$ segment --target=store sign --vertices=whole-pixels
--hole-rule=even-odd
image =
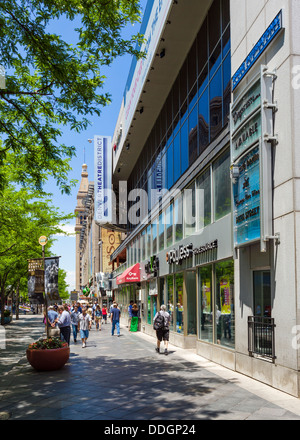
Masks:
[[[112,223],[112,196],[113,198],[112,189],[112,159],[111,138],[97,135],[94,138],[94,163],[95,195],[95,220],[101,224]]]
[[[214,240],[214,241],[210,243],[206,243],[206,244],[197,248],[193,248],[193,244],[186,245],[184,246],[179,246],[179,248],[178,249],[169,251],[166,255],[166,260],[168,264],[173,264],[173,263],[177,264],[177,265],[182,263],[182,261],[192,257],[193,255],[197,255],[216,249],[218,246],[218,240]]]
[[[282,9],[277,15],[261,37],[233,76],[232,81],[232,88],[234,92],[234,90],[250,70],[268,46],[275,38],[283,28],[283,14]]]
[[[260,161],[259,146],[256,146],[239,160],[236,165],[239,169],[239,177],[235,179],[233,186],[234,234],[234,247],[260,239],[261,232],[260,223],[260,169],[259,165]]]
[[[234,246],[238,247],[256,240],[261,240],[261,251],[266,251],[266,243],[272,235],[272,178],[271,174],[272,148],[271,144],[276,138],[273,133],[273,114],[276,105],[273,101],[273,89],[274,73],[268,71],[267,66],[262,65],[260,75],[255,79],[238,95],[234,93],[230,119],[231,137],[231,172],[233,192],[233,208]]]

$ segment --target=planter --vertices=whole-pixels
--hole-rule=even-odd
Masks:
[[[12,316],[4,316],[4,324],[9,324],[12,320]]]
[[[27,357],[28,361],[35,370],[42,371],[51,371],[61,369],[65,364],[68,361],[70,353],[70,349],[66,343],[62,348],[52,349],[32,349],[28,348],[26,352]]]

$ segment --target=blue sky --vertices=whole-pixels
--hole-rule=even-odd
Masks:
[[[94,181],[93,143],[89,143],[87,139],[92,139],[95,134],[109,136],[113,136],[115,126],[121,105],[124,90],[131,62],[131,56],[124,56],[115,60],[113,64],[108,68],[106,67],[101,73],[107,77],[104,84],[103,93],[108,92],[111,94],[112,103],[108,106],[102,109],[102,113],[100,117],[88,117],[92,123],[87,130],[80,134],[64,129],[61,141],[63,143],[75,145],[76,149],[76,156],[72,159],[71,164],[72,170],[69,174],[69,179],[79,179],[78,184],[74,188],[71,195],[62,195],[53,181],[49,180],[48,184],[45,186],[45,190],[53,193],[53,205],[59,208],[63,213],[73,213],[76,206],[76,200],[81,174],[82,166],[85,156],[85,162],[88,167],[89,180]],[[60,257],[60,267],[67,271],[67,280],[70,290],[75,289],[75,236],[64,237],[60,235],[52,248],[52,253]],[[73,35],[74,24],[56,21],[50,27],[48,31],[61,35],[69,41]],[[131,34],[139,32],[140,28],[140,23],[133,25],[129,25],[124,31],[124,37],[126,38]],[[74,232],[75,219],[72,220],[67,228],[68,231]],[[147,0],[141,0],[140,2],[144,12]]]

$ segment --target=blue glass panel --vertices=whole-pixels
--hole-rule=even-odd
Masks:
[[[171,142],[167,151],[167,188],[169,189],[173,186],[174,180],[173,160],[173,142]]]
[[[198,130],[199,154],[200,156],[207,146],[209,142],[209,102],[208,98],[209,98],[208,88],[206,88],[199,100],[198,105]]]
[[[174,162],[174,183],[179,179],[180,175],[180,170],[181,172],[180,165],[180,134],[178,134],[174,139],[174,148],[173,155],[174,159],[173,164]]]
[[[189,165],[189,153],[188,132],[188,120],[186,120],[181,129],[180,135],[181,139],[181,175],[185,172]]]
[[[198,150],[198,141],[197,137],[198,133],[198,106],[196,105],[191,112],[189,116],[189,130],[188,134],[189,150],[189,166],[196,160],[198,153],[197,148]]]
[[[223,121],[222,114],[222,71],[220,67],[211,81],[209,86],[210,100],[210,141],[214,140],[221,130],[223,125],[222,122]]]
[[[229,53],[223,61],[223,125],[226,125],[228,121],[228,117],[230,109],[231,95],[231,54],[229,51]]]

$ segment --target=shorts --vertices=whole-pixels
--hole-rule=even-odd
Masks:
[[[166,341],[169,341],[169,329],[158,329],[160,330],[156,330],[156,334],[157,338],[161,343],[162,340]]]
[[[89,330],[80,330],[80,335],[81,339],[84,339],[89,337]]]

